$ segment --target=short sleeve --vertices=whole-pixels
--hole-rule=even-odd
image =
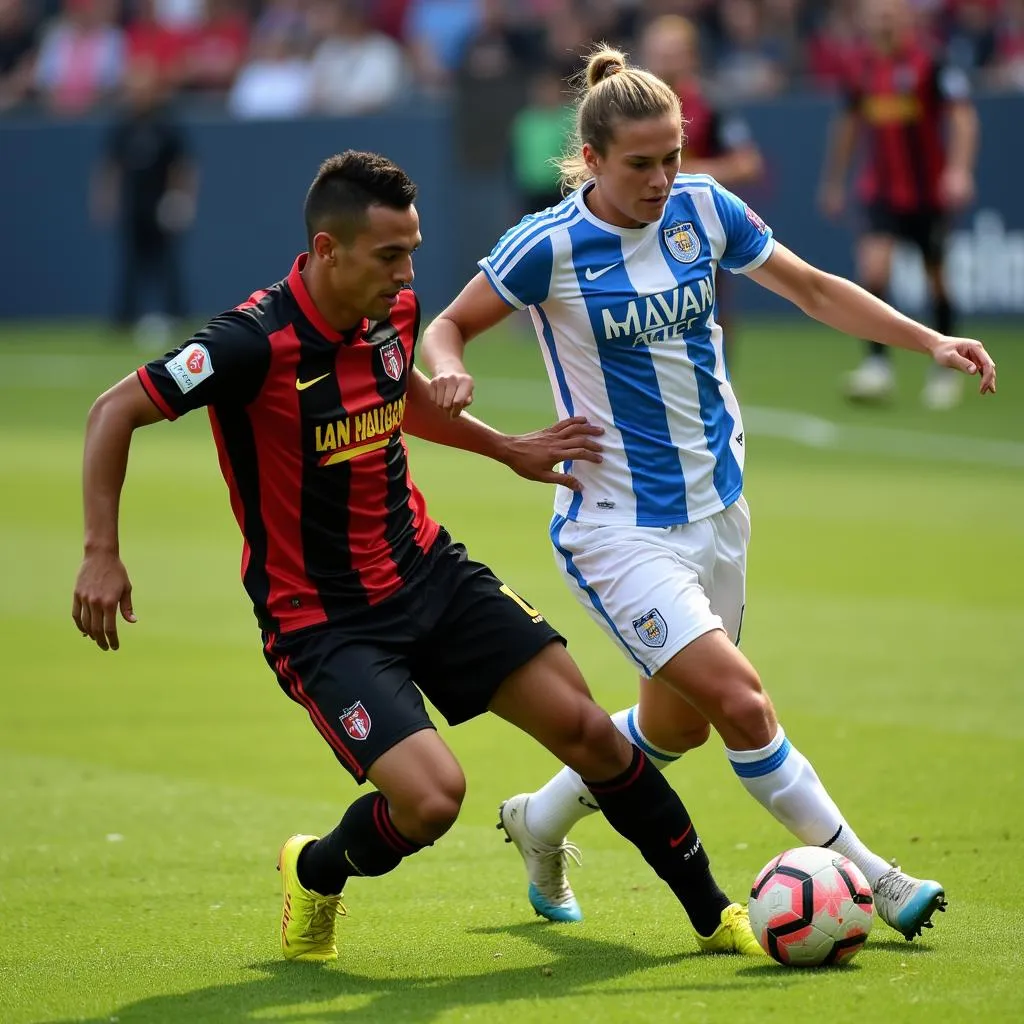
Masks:
[[[725,247],[720,262],[720,266],[735,273],[747,273],[760,267],[770,255],[774,247],[773,233],[766,223],[744,201],[728,190],[716,183],[713,190],[715,205],[725,233]]]
[[[174,419],[190,410],[209,405],[246,405],[256,397],[266,377],[270,363],[270,341],[255,319],[246,312],[234,310],[215,317],[183,346],[140,367],[137,372],[140,381],[153,402],[168,419]]]
[[[549,218],[545,217],[542,224],[535,223],[539,215],[532,215],[504,234],[487,257],[477,263],[495,290],[509,305],[519,308],[540,304],[548,298],[552,273],[553,255]]]

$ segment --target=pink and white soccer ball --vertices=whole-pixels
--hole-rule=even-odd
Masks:
[[[757,876],[751,890],[748,907],[751,927],[765,951],[783,965],[806,967],[839,963],[850,960],[866,941],[872,925],[873,900],[870,887],[860,870],[848,859],[834,852],[818,847],[802,847],[789,850],[772,859]]]

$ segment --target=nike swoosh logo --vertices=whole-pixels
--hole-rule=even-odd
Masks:
[[[310,387],[329,376],[330,376],[329,372],[305,382],[296,379],[295,386],[297,391],[302,391]]]
[[[689,827],[685,830],[683,834],[677,838],[670,840],[670,847],[674,849],[678,847],[686,838],[693,829],[692,822]]]
[[[592,281],[596,280],[611,270],[618,266],[619,261],[616,261],[615,263],[596,271],[588,267],[585,271],[585,276],[588,281]]]

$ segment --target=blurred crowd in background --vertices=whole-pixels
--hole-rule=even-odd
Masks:
[[[0,111],[35,109],[63,116],[82,115],[110,105],[141,65],[181,100],[224,108],[239,118],[288,118],[305,114],[344,115],[372,113],[425,96],[456,96],[508,82],[526,86],[532,78],[564,76],[576,69],[579,55],[593,40],[606,39],[629,49],[648,20],[668,12],[684,15],[697,25],[707,86],[719,102],[734,103],[795,90],[837,89],[857,46],[856,0],[65,0],[0,0]],[[920,32],[984,89],[1024,90],[1024,0],[914,0]]]

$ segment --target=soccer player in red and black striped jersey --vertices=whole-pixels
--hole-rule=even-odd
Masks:
[[[833,127],[825,163],[821,200],[826,215],[836,218],[845,206],[845,181],[861,131],[866,138],[867,150],[858,188],[864,221],[855,256],[860,284],[881,297],[888,288],[894,241],[905,240],[921,251],[932,298],[934,326],[942,335],[954,334],[954,312],[943,276],[943,258],[949,217],[972,201],[974,191],[973,170],[979,129],[966,75],[959,69],[943,65],[916,30],[906,0],[863,0],[861,13],[867,40],[852,63],[845,108]],[[887,348],[871,343],[864,363],[847,378],[846,393],[852,400],[877,401],[890,398],[895,382]],[[932,367],[922,398],[931,408],[948,408],[958,401],[963,383],[956,372]]]
[[[348,152],[323,163],[304,205],[310,251],[299,256],[286,278],[214,319],[177,351],[150,362],[98,398],[89,416],[84,458],[85,554],[74,592],[73,621],[104,650],[118,648],[116,611],[133,623],[130,580],[118,552],[118,506],[134,429],[205,406],[244,545],[241,574],[262,631],[264,653],[283,690],[300,705],[356,782],[371,781],[377,790],[356,800],[330,834],[292,836],[278,858],[284,886],[281,944],[288,959],[323,960],[336,958],[335,919],[347,877],[382,875],[445,834],[456,818],[466,788],[462,770],[428,718],[422,694],[454,725],[490,710],[531,734],[584,777],[611,824],[636,846],[684,905],[705,950],[758,952],[744,912],[719,890],[684,805],[641,751],[629,743],[592,699],[561,637],[534,608],[468,553],[431,517],[409,474],[404,432],[495,458],[526,478],[579,485],[551,468],[559,461],[600,459],[595,430],[577,417],[531,434],[509,437],[464,414],[454,418],[432,402],[428,381],[413,365],[420,309],[411,285],[413,253],[420,244],[414,185],[400,168],[376,154]],[[553,846],[549,857],[560,860],[568,851]]]

